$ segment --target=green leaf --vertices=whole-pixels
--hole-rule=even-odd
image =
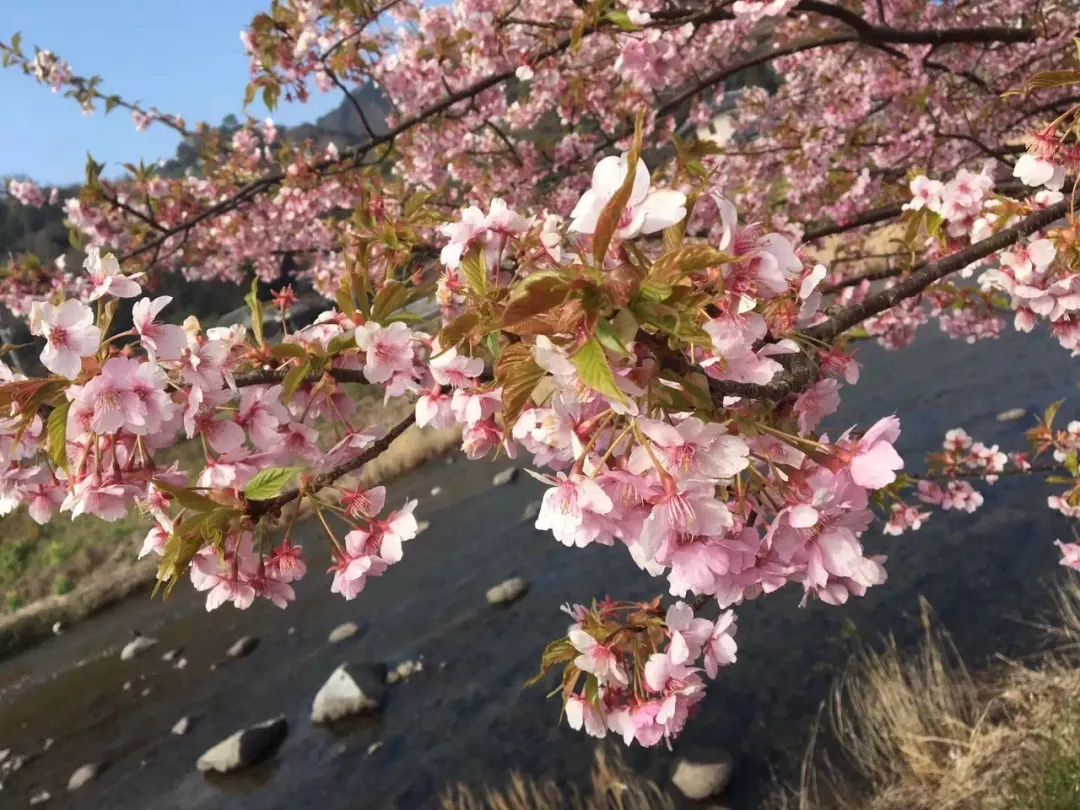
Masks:
[[[478,245],[469,250],[467,254],[461,259],[461,269],[471,293],[479,297],[485,297],[487,292],[488,278],[488,269],[486,265],[486,258],[483,246]]]
[[[356,347],[355,335],[354,331],[347,334],[340,334],[333,337],[329,342],[327,348],[327,355],[332,356]]]
[[[494,376],[501,388],[502,416],[507,427],[513,425],[538,384],[546,375],[546,371],[537,364],[529,347],[521,343],[515,343],[504,347],[494,364]]]
[[[618,10],[609,10],[604,14],[604,18],[624,32],[631,32],[639,30],[639,27],[631,21],[629,15],[626,11]]]
[[[389,316],[405,305],[409,299],[409,291],[402,282],[393,279],[385,282],[376,295],[371,308],[371,319],[379,323],[386,323]]]
[[[1075,478],[1080,476],[1080,462],[1078,462],[1077,453],[1075,450],[1071,450],[1066,456],[1064,460],[1064,465],[1071,475]]]
[[[444,350],[456,347],[464,338],[480,321],[480,315],[476,312],[471,310],[463,313],[441,330],[438,337],[440,347]]]
[[[1051,427],[1057,414],[1065,400],[1061,399],[1052,403],[1047,408],[1044,414],[1043,424],[1048,428]]]
[[[405,204],[403,208],[403,213],[405,218],[409,218],[419,211],[422,206],[431,198],[432,193],[428,191],[416,191]]]
[[[302,359],[307,357],[308,352],[303,346],[297,343],[288,342],[274,344],[270,347],[269,351],[272,357],[279,359],[290,358]]]
[[[153,483],[156,488],[173,497],[182,506],[199,513],[208,513],[220,507],[218,503],[208,497],[187,488],[179,487],[154,479]]]
[[[291,369],[285,377],[282,384],[282,402],[287,404],[301,383],[310,371],[310,364],[306,362]]]
[[[626,175],[620,188],[605,205],[598,217],[593,239],[593,254],[596,265],[602,268],[612,237],[617,229],[618,223],[631,195],[641,150],[645,113],[644,109],[637,115],[633,144],[626,158]]]
[[[1038,89],[1046,89],[1065,86],[1080,83],[1080,70],[1054,70],[1037,73],[1029,79],[1025,87],[1026,92]]]
[[[355,316],[356,310],[353,298],[350,275],[344,274],[335,293],[335,301],[339,310],[350,317]]]
[[[673,289],[670,285],[659,283],[654,281],[646,280],[639,288],[639,296],[645,300],[649,301],[662,302],[666,300],[672,295]]]
[[[266,500],[276,496],[283,490],[285,486],[302,468],[297,466],[275,467],[262,470],[253,477],[245,486],[244,493],[246,498],[257,501]]]
[[[603,347],[596,337],[590,337],[570,358],[581,379],[588,387],[601,394],[622,403],[626,403],[626,397],[616,384],[614,376]]]
[[[251,314],[252,326],[252,330],[258,346],[260,346],[264,344],[263,329],[264,312],[262,305],[257,296],[258,279],[257,277],[252,280],[250,292],[246,295],[244,300],[248,304]]]
[[[649,279],[661,283],[668,283],[674,281],[689,273],[729,263],[735,258],[707,245],[689,245],[668,252],[655,261],[649,273]]]
[[[615,332],[619,339],[624,345],[628,345],[636,339],[639,325],[633,313],[630,309],[622,309],[617,313],[612,322]]]
[[[68,461],[66,449],[66,424],[71,402],[64,402],[50,413],[47,422],[47,450],[49,456],[57,467],[67,471]]]
[[[570,290],[569,282],[561,273],[554,271],[541,271],[525,277],[515,288],[503,313],[501,322],[504,327],[513,325],[533,316],[549,311],[565,302]]]
[[[541,670],[538,674],[526,681],[525,685],[530,686],[538,681],[554,666],[574,660],[579,653],[566,637],[550,642],[542,652],[541,665]]]
[[[598,320],[595,333],[597,339],[605,349],[626,357],[630,357],[630,352],[618,335],[613,326],[607,319],[603,318]]]

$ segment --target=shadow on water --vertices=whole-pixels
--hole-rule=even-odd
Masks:
[[[572,782],[587,778],[592,741],[557,724],[557,703],[543,699],[549,685],[524,690],[546,641],[565,632],[566,620],[557,605],[605,595],[645,599],[664,589],[643,576],[626,556],[605,547],[569,551],[520,520],[524,506],[540,497],[542,486],[526,476],[513,486],[491,490],[490,478],[503,462],[430,463],[389,487],[389,506],[414,496],[430,529],[406,547],[406,561],[348,603],[328,593],[319,550],[288,612],[261,604],[248,611],[206,613],[198,594],[179,588],[167,602],[134,599],[0,666],[0,747],[31,754],[50,736],[56,744],[6,781],[3,798],[17,808],[43,787],[54,795],[49,807],[106,807],[112,810],[233,808],[262,810],[310,805],[325,810],[432,807],[448,782],[499,784],[511,769]],[[993,654],[1028,651],[1036,633],[1017,619],[1035,619],[1046,606],[1046,583],[1057,569],[1053,539],[1066,536],[1067,522],[1045,508],[1046,487],[1037,480],[1005,479],[983,490],[987,503],[975,515],[936,514],[920,532],[894,539],[870,531],[865,540],[871,552],[888,554],[889,582],[840,609],[814,603],[801,610],[795,588],[739,607],[739,663],[724,670],[676,749],[723,745],[736,753],[739,770],[726,804],[736,810],[756,807],[774,772],[790,776],[818,705],[857,643],[894,633],[902,647],[920,639],[919,596],[925,596],[974,667]],[[861,350],[863,378],[845,390],[844,411],[829,421],[830,432],[896,412],[904,425],[899,448],[913,471],[949,428],[962,424],[977,440],[1021,450],[1026,423],[998,425],[994,414],[1018,406],[1034,411],[1074,391],[1069,355],[1045,338],[1007,334],[998,342],[973,346],[952,342],[927,327],[912,350],[890,355],[871,345]],[[392,688],[383,716],[320,728],[309,723],[312,696],[344,660],[396,661],[424,656],[424,671]],[[290,733],[272,761],[240,777],[206,779],[193,768],[198,755],[234,731],[284,712]],[[530,580],[530,592],[507,609],[491,610],[483,599],[486,588],[518,573]],[[134,662],[120,662],[116,653],[133,627],[160,639],[158,647]],[[632,749],[627,758],[647,774],[665,781],[672,753]],[[110,767],[75,796],[63,790],[70,773],[82,763],[101,761]],[[248,657],[212,668],[239,635],[259,636],[261,643]],[[343,621],[356,621],[364,630],[336,646],[325,636]],[[201,716],[187,736],[175,737],[168,731],[181,715]],[[184,646],[185,670],[161,660],[161,651]],[[322,547],[310,527],[304,528],[309,552]],[[1061,414],[1065,422],[1078,411],[1067,402]]]

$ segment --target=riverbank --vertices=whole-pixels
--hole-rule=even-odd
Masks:
[[[797,787],[777,791],[766,804],[767,810],[836,810],[845,806],[869,810],[1073,810],[1080,805],[1080,577],[1064,573],[1055,591],[1056,611],[1043,626],[1049,648],[1017,661],[1000,657],[987,672],[970,673],[946,629],[936,623],[926,602],[923,606],[924,640],[915,650],[901,651],[891,638],[880,651],[862,651],[836,683],[813,732]]]
[[[157,558],[136,559],[149,523],[136,512],[112,525],[91,516],[72,521],[60,514],[46,527],[38,527],[23,510],[0,521],[0,561],[11,558],[6,581],[0,564],[0,589],[6,592],[11,610],[0,615],[0,658],[16,653],[53,633],[54,625],[71,626],[130,596],[145,592],[156,580]],[[422,430],[413,425],[395,440],[384,454],[366,465],[357,479],[369,487],[386,483],[426,462],[460,447],[460,425],[442,430]],[[370,401],[361,404],[370,414],[364,423],[390,426],[400,421],[410,408],[404,403],[382,407]],[[187,443],[188,451],[196,443]]]

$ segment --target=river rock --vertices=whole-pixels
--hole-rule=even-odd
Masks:
[[[52,748],[56,741],[50,737],[44,740],[42,746],[42,750],[47,752]]]
[[[162,661],[167,662],[171,662],[178,658],[182,652],[182,648],[176,648],[166,651],[162,656]]]
[[[718,795],[724,791],[730,781],[733,769],[733,762],[730,754],[724,750],[710,756],[681,757],[676,761],[671,779],[673,785],[681,791],[687,798],[700,801]]]
[[[197,761],[197,768],[203,772],[211,771],[227,773],[246,768],[259,763],[272,755],[285,739],[289,728],[283,715],[239,731],[219,743],[204,753]]]
[[[516,467],[510,467],[494,475],[491,484],[495,487],[500,487],[514,482],[520,477],[520,470]]]
[[[52,627],[52,632],[57,635],[61,634],[66,628],[65,622],[61,621],[56,621]]]
[[[157,644],[156,639],[141,635],[137,635],[134,639],[126,644],[122,649],[120,657],[122,661],[129,661],[134,659],[153,647]]]
[[[184,716],[174,724],[171,730],[172,735],[182,736],[188,733],[194,723],[193,717],[188,716]]]
[[[243,636],[234,643],[227,651],[228,656],[234,658],[244,657],[251,653],[258,645],[259,642],[257,638],[252,636]]]
[[[442,490],[441,486],[434,486],[430,491],[430,495],[433,497],[438,496]]]
[[[361,664],[345,663],[336,670],[315,696],[311,718],[314,723],[332,722],[346,716],[367,711],[376,711],[381,708],[385,695],[386,667],[382,664]]]
[[[331,643],[339,643],[355,635],[359,630],[359,626],[353,622],[347,622],[340,625],[330,632],[327,640]]]
[[[68,787],[68,791],[74,791],[79,789],[97,777],[99,770],[99,765],[95,764],[86,764],[77,769],[69,778]]]
[[[541,501],[533,501],[526,505],[522,515],[522,521],[528,522],[536,519],[539,514],[542,505]]]
[[[1027,413],[1024,408],[1014,408],[1001,412],[996,417],[996,421],[1001,423],[1017,421],[1023,418]]]
[[[407,681],[415,674],[423,671],[423,662],[420,660],[407,660],[400,663],[392,670],[388,674],[386,680],[387,684],[394,684],[403,681]]]
[[[0,765],[7,759],[10,754],[11,748],[0,750]]]
[[[528,585],[525,580],[519,577],[514,577],[503,582],[489,589],[486,593],[486,597],[489,604],[494,605],[509,604],[522,597],[528,591]]]
[[[375,753],[383,747],[383,743],[381,740],[377,740],[369,745],[365,752],[369,756]]]
[[[122,687],[123,691],[130,691],[133,686],[133,681],[129,680],[123,683]]]
[[[51,794],[47,791],[42,790],[34,794],[29,801],[30,806],[37,806],[49,801],[51,798]]]
[[[188,663],[186,658],[180,657],[174,664],[174,669],[181,670],[185,669]]]

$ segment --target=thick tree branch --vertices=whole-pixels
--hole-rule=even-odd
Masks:
[[[828,343],[851,327],[872,316],[889,309],[921,292],[931,284],[977,261],[1014,244],[1022,238],[1045,228],[1064,216],[1069,209],[1069,200],[1065,199],[1049,208],[1033,213],[1018,223],[943,259],[932,262],[912,273],[892,287],[869,296],[862,302],[846,307],[827,321],[806,330],[805,335]]]

